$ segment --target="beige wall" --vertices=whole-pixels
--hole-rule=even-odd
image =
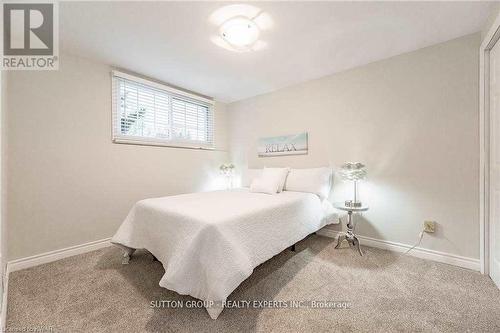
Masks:
[[[479,259],[478,182],[478,52],[480,33],[448,42],[284,89],[228,105],[231,133],[231,156],[240,168],[274,166],[309,167],[328,165],[336,167],[347,161],[360,161],[366,163],[370,178],[360,186],[360,197],[371,207],[357,227],[360,235],[407,244],[414,244],[425,219],[438,221],[437,234],[423,239],[422,247]],[[305,156],[258,158],[256,152],[257,137],[296,133],[301,131],[309,132],[309,154]],[[351,187],[337,181],[331,200],[339,201],[349,198]]]
[[[7,132],[8,145],[7,180],[8,258],[11,260],[101,239],[112,236],[135,201],[143,198],[176,194],[210,189],[214,188],[219,164],[227,161],[227,123],[225,105],[217,104],[216,119],[216,141],[217,151],[209,151],[115,144],[111,143],[111,88],[110,67],[67,55],[61,57],[60,71],[32,72],[10,72],[8,78]]]

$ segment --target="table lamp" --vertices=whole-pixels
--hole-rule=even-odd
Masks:
[[[345,207],[361,207],[362,203],[357,201],[357,182],[365,178],[367,174],[365,167],[362,163],[356,162],[347,162],[341,166],[339,173],[341,178],[346,181],[353,181],[354,185],[354,200],[345,200]]]
[[[230,163],[228,164],[222,164],[219,169],[220,169],[221,173],[225,176],[226,180],[226,185],[227,189],[232,189],[233,187],[233,175],[235,167],[234,164]]]

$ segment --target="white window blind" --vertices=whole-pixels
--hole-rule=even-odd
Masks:
[[[214,127],[213,104],[211,100],[181,91],[176,89],[124,73],[113,71],[112,77],[113,105],[113,142],[175,146],[194,148],[213,148]]]

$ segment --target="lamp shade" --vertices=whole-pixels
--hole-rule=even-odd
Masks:
[[[357,162],[348,162],[344,164],[343,164],[339,172],[340,177],[344,180],[352,181],[356,181],[361,180],[365,178],[367,174],[365,167],[366,166],[361,163]]]
[[[220,169],[221,172],[226,175],[231,175],[235,168],[234,164],[230,163],[228,164],[222,164],[219,169]]]

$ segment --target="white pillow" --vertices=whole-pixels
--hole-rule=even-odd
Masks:
[[[285,190],[290,191],[305,192],[317,194],[322,199],[327,198],[330,192],[332,184],[332,169],[327,167],[323,167],[319,168],[299,169],[291,169],[286,179]]]
[[[258,177],[262,174],[263,169],[250,169],[250,168],[243,171],[241,185],[243,187],[250,187],[250,184],[251,186],[253,180]]]
[[[271,194],[276,194],[282,188],[287,176],[288,172],[288,168],[264,168],[261,175],[253,180],[250,188],[250,192],[266,193]]]
[[[277,177],[281,176],[280,185],[278,189],[278,193],[282,192],[284,189],[285,184],[287,176],[290,170],[290,168],[267,168],[267,166],[264,170],[267,172],[274,173],[276,176]]]

